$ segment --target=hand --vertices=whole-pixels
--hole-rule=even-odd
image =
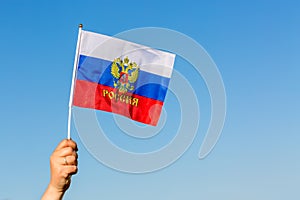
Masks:
[[[50,199],[54,200],[58,199],[58,200],[62,198],[65,192],[69,187],[71,183],[71,176],[77,173],[77,156],[78,158],[77,151],[77,146],[74,141],[65,139],[58,145],[52,154],[50,158],[51,179],[47,189],[45,193],[42,198],[42,200]]]

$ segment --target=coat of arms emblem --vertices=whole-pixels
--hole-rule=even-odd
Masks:
[[[127,56],[123,61],[121,58],[115,58],[113,62],[111,68],[111,73],[114,78],[114,87],[117,88],[120,93],[132,92],[135,88],[134,84],[138,78],[139,72],[140,67],[134,62],[130,62],[130,61]]]

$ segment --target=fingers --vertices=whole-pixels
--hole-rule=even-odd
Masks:
[[[78,162],[77,160],[78,156],[76,152],[71,152],[73,153],[64,156],[60,156],[59,153],[53,153],[50,158],[50,162],[51,166],[55,167],[56,168],[64,168],[66,166],[73,166],[77,167]]]
[[[70,179],[72,175],[77,173],[78,169],[77,166],[73,165],[70,165],[66,166],[62,166],[60,172],[59,176],[62,178],[66,179]]]
[[[77,160],[78,156],[76,152],[77,151],[77,147],[75,142],[72,141],[72,143],[68,143],[67,140],[65,140],[61,142],[61,143],[55,151],[55,155],[60,158],[60,162],[58,162],[62,165],[77,165]],[[71,146],[67,146],[67,145],[71,144]]]
[[[65,178],[70,178],[70,175],[76,174],[78,170],[77,166],[73,165],[68,165],[70,166],[65,166],[64,169],[65,174]]]
[[[77,165],[78,164],[77,159],[78,158],[77,151],[77,146],[75,142],[74,141],[65,139],[66,140],[61,141],[50,157],[51,181],[51,185],[58,189],[60,191],[64,191],[69,187],[72,175],[77,173],[78,170]]]
[[[67,165],[77,165],[77,155],[75,152],[76,155],[72,155],[63,157],[62,164]]]
[[[65,139],[61,142],[60,143],[54,151],[51,157],[52,158],[51,160],[54,166],[55,165],[56,167],[60,167],[64,168],[66,166],[75,166],[77,169],[77,157],[78,159],[77,150],[78,150],[77,147],[76,143],[74,141]]]
[[[77,165],[77,160],[78,156],[76,152],[78,150],[77,147],[76,143],[74,141],[65,139],[58,145],[53,154],[57,157],[59,157],[60,162],[58,162],[62,165]]]
[[[75,150],[73,148],[69,147],[64,147],[66,148],[61,149],[57,151],[56,151],[59,156],[63,157],[71,155],[77,155]]]
[[[58,146],[57,146],[55,151],[58,151],[66,147],[69,147],[76,151],[77,151],[77,145],[73,140],[65,139],[61,141]]]

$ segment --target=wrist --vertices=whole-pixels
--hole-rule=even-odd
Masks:
[[[50,184],[49,184],[41,200],[61,200],[64,194],[64,192],[59,190],[55,187]]]

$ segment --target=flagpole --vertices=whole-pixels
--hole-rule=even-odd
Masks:
[[[79,24],[78,38],[77,41],[75,57],[74,62],[72,78],[70,93],[69,102],[68,119],[67,136],[68,139],[71,139],[71,127],[72,111],[73,99],[75,83],[76,75],[79,57],[79,53],[81,41],[81,36],[83,24]]]

